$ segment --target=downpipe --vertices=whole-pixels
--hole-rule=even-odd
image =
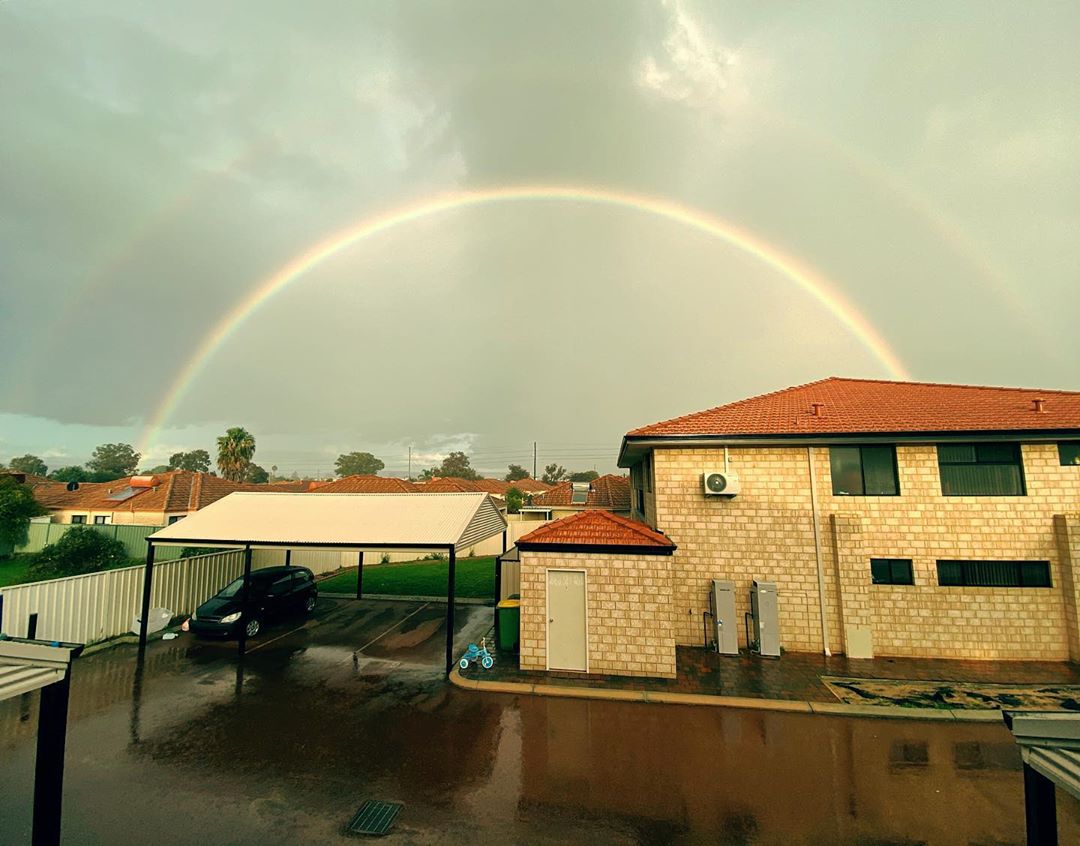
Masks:
[[[830,657],[828,621],[826,614],[825,586],[819,514],[818,509],[812,447],[806,446],[813,527],[819,599],[819,604],[824,656]]]

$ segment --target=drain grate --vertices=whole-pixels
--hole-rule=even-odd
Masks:
[[[353,834],[376,835],[386,835],[404,806],[404,802],[386,802],[374,800],[367,800],[361,806],[349,822],[346,828],[349,833]]]

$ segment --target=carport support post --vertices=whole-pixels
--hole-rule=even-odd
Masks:
[[[139,641],[140,649],[145,647],[147,641],[148,623],[148,617],[150,609],[155,551],[155,545],[148,541],[146,557],[142,601],[141,608]]]
[[[364,557],[364,551],[362,550],[358,552],[358,569],[357,580],[356,599],[362,599],[363,591],[363,579]]]
[[[496,644],[501,643],[500,630],[500,616],[498,612],[498,604],[501,600],[502,586],[502,560],[501,556],[496,556],[495,561],[495,587],[494,596],[496,608],[494,616],[494,625]],[[504,555],[505,553],[505,540],[504,542]]]
[[[70,666],[62,680],[43,687],[40,692],[39,720],[35,767],[32,840],[33,846],[56,846],[60,843],[64,763],[70,683]]]
[[[447,624],[446,647],[446,674],[450,673],[454,664],[454,628],[455,606],[456,568],[456,553],[455,546],[451,545],[448,549],[449,556],[447,598]]]
[[[246,651],[246,630],[252,606],[250,596],[250,582],[252,562],[252,549],[249,545],[244,548],[243,598],[242,603],[243,613],[241,619],[238,642],[238,654],[242,658]]]
[[[1034,769],[1025,762],[1023,766],[1027,842],[1028,846],[1058,846],[1055,787],[1054,782]]]

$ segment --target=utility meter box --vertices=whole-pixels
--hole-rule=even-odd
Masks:
[[[712,615],[714,648],[721,654],[730,655],[738,655],[738,626],[736,621],[735,582],[720,580],[712,580],[710,594],[710,610]]]
[[[780,657],[780,649],[777,587],[775,582],[761,581],[755,579],[752,584],[751,595],[751,614],[753,622],[753,631],[758,653],[763,656],[772,657]]]

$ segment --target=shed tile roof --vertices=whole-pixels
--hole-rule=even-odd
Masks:
[[[523,492],[529,494],[543,493],[552,489],[555,486],[534,478],[528,477],[507,483],[508,487],[514,487]]]
[[[532,505],[543,507],[579,507],[589,509],[609,509],[618,511],[629,510],[631,501],[629,477],[620,475],[608,474],[590,482],[591,489],[585,506],[571,504],[573,482],[561,482],[546,492],[532,497]]]
[[[544,546],[637,547],[659,549],[674,549],[675,545],[669,538],[653,530],[644,524],[603,510],[586,510],[549,523],[521,537],[517,543],[518,548],[526,550]]]
[[[1080,430],[1080,392],[856,379],[830,378],[739,401],[627,431],[627,438],[681,436],[768,435],[871,433]],[[1035,411],[1035,399],[1042,399],[1041,411]],[[820,404],[815,415],[814,403]]]
[[[315,493],[408,493],[420,491],[419,486],[407,480],[391,477],[382,477],[375,475],[352,475],[334,481],[319,485],[311,490]]]

